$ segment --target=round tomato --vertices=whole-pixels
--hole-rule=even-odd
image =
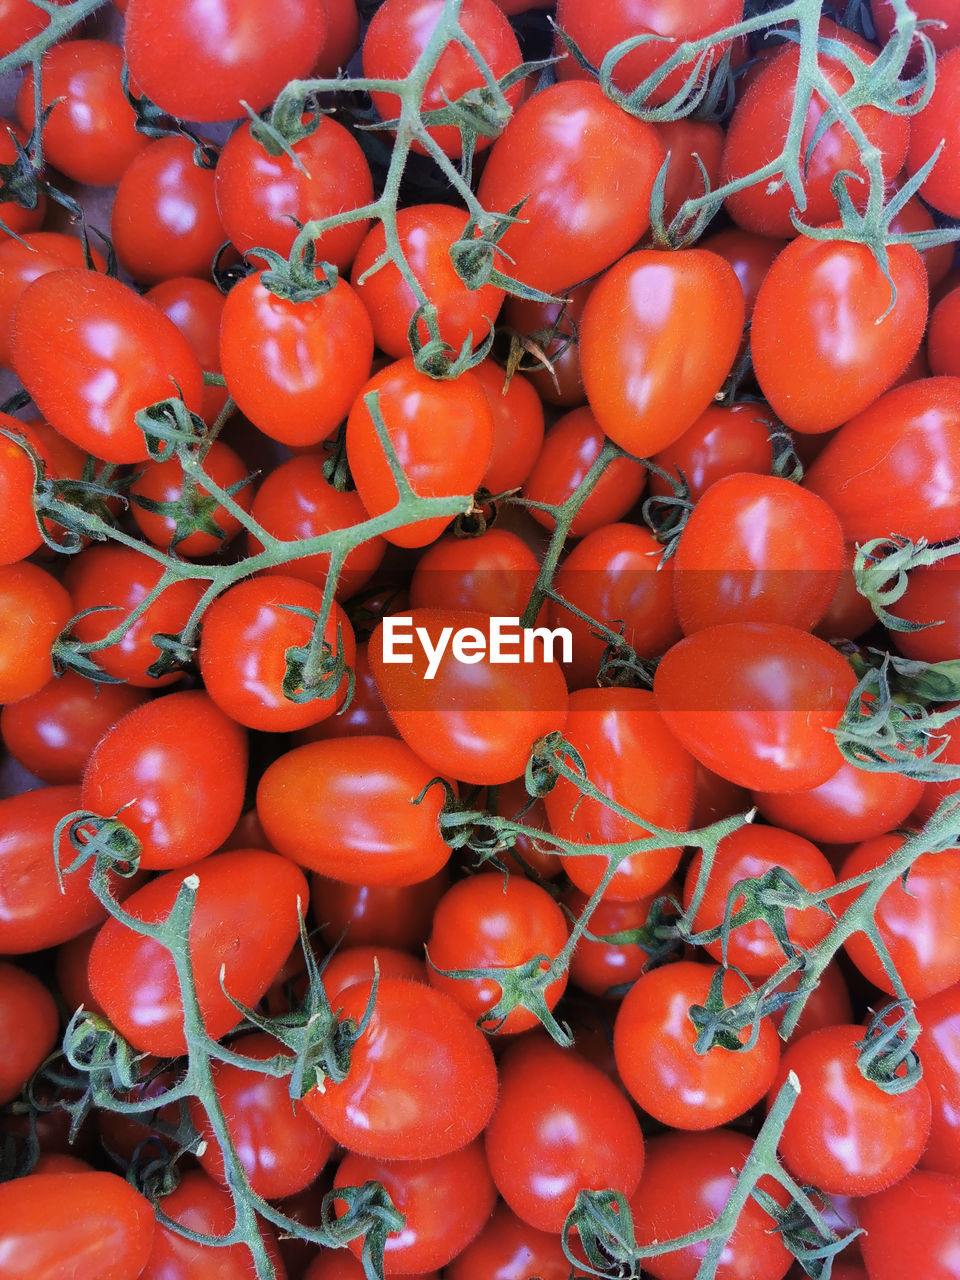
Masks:
[[[294,739],[296,745],[336,738],[350,738],[361,736],[399,737],[380,696],[369,662],[367,642],[362,642],[357,647],[353,696],[348,706],[333,716],[299,731]]]
[[[571,981],[582,990],[602,998],[614,987],[622,987],[637,981],[646,966],[649,957],[637,943],[628,942],[620,943],[602,941],[604,937],[645,927],[656,895],[629,901],[602,899],[591,914],[587,928],[590,937],[581,936],[571,959],[569,974]],[[578,919],[589,901],[587,895],[575,888],[565,891],[563,901]]]
[[[318,924],[320,935],[329,946],[335,946],[343,937],[349,946],[365,944],[387,945],[420,955],[430,931],[435,905],[449,885],[449,873],[445,867],[429,878],[407,886],[354,885],[317,875],[312,876],[312,913]]]
[[[932,1100],[932,1115],[929,1141],[920,1158],[919,1167],[960,1176],[960,984],[917,1003],[916,1016],[923,1029],[916,1045]]]
[[[821,1028],[851,1023],[853,1019],[851,997],[842,971],[837,961],[832,961],[821,974],[817,985],[805,998],[803,1008],[792,1033],[786,1040],[786,1044],[792,1044],[811,1032]],[[796,991],[802,978],[802,971],[796,971],[779,984],[778,991]],[[773,1022],[779,1029],[786,1014],[786,1010],[772,1015]]]
[[[446,1280],[528,1280],[535,1277],[539,1280],[570,1280],[571,1269],[557,1234],[539,1231],[517,1217],[506,1205],[497,1204],[491,1217],[480,1233],[447,1267]],[[572,1273],[579,1278],[588,1274],[577,1269]],[[307,1280],[322,1280],[318,1277]]]
[[[382,978],[400,978],[427,983],[427,969],[424,961],[413,957],[406,952],[383,946],[366,945],[362,946],[346,946],[332,952],[324,959],[322,974],[324,989],[332,1003],[343,990],[359,983],[372,983],[375,963]]]
[[[960,1253],[960,1177],[935,1172],[913,1171],[893,1186],[861,1201],[858,1206],[859,1221],[865,1232],[861,1246],[869,1280],[954,1280],[958,1272],[957,1258]]]
[[[53,1048],[58,1038],[59,1016],[53,997],[42,981],[31,973],[15,965],[0,961],[0,1030],[5,1048],[0,1065],[0,1107],[12,1101]]]
[[[414,570],[410,584],[410,604],[413,609],[460,609],[495,616],[519,618],[523,613],[537,579],[540,566],[535,555],[518,535],[505,529],[491,528],[478,537],[468,539],[446,534],[425,549]]]
[[[910,137],[907,172],[913,176],[942,145],[942,149],[931,171],[920,187],[919,194],[938,211],[952,218],[960,216],[960,198],[957,191],[957,178],[960,171],[960,53],[955,46],[937,57],[935,87],[929,102],[910,118]]]
[[[133,516],[142,533],[154,545],[189,559],[213,555],[240,531],[240,520],[212,498],[202,483],[187,478],[179,459],[174,456],[163,461],[147,463],[130,487]],[[239,456],[227,445],[214,439],[204,459],[203,469],[213,482],[230,492],[241,509],[249,511],[253,502],[249,471]],[[178,504],[184,514],[178,518],[151,509],[139,500],[151,503]],[[190,528],[193,523],[201,524],[200,528]]]
[[[51,646],[71,617],[72,609],[69,595],[62,585],[46,571],[29,562],[21,562],[0,566],[0,703],[11,704],[37,693],[52,679]]]

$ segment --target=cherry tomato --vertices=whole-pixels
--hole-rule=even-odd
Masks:
[[[429,878],[407,886],[352,885],[317,875],[312,876],[312,912],[318,923],[320,935],[328,945],[334,945],[344,936],[348,945],[381,944],[420,954],[430,931],[435,905],[449,884],[449,872],[444,868]]]
[[[752,234],[734,226],[707,236],[700,243],[700,247],[724,257],[734,269],[744,295],[746,323],[751,320],[760,287],[774,260],[786,245],[787,241],[779,238]],[[755,411],[763,406],[753,405]]]
[[[0,1029],[5,1049],[0,1065],[0,1107],[13,1100],[53,1048],[58,1037],[59,1017],[54,999],[43,982],[28,971],[10,963],[0,961]]]
[[[347,1248],[321,1249],[319,1253],[311,1252],[312,1260],[303,1275],[302,1280],[365,1280],[365,1273],[362,1265]],[[440,1272],[432,1271],[421,1274],[416,1280],[440,1280]],[[410,1278],[397,1277],[396,1280],[410,1280]]]
[[[342,947],[328,956],[323,963],[322,975],[324,988],[332,1003],[343,990],[359,983],[372,983],[375,963],[381,978],[399,978],[427,983],[427,968],[424,961],[413,957],[406,952],[383,946],[367,945]]]
[[[567,297],[557,302],[544,303],[527,300],[514,295],[507,295],[501,315],[501,322],[523,345],[530,355],[524,366],[527,377],[544,402],[568,408],[583,404],[586,398],[582,382],[579,355],[578,332],[584,306],[592,288],[592,282],[565,290]]]
[[[549,832],[549,825],[542,797],[531,800],[522,777],[497,787],[495,814],[508,818],[536,831]],[[535,837],[517,833],[512,851],[502,851],[501,860],[510,873],[527,874],[528,867],[544,880],[556,878],[563,868],[557,852],[545,845],[534,843]]]
[[[890,220],[889,231],[895,233],[931,231],[935,228],[934,220],[924,204],[915,196],[909,199],[901,210]],[[950,271],[953,261],[954,245],[949,243],[920,251],[924,264],[931,290],[945,279]],[[927,35],[933,35],[934,28],[927,28]]]
[[[771,433],[775,427],[772,418],[761,403],[743,402],[727,406],[713,405],[707,408],[691,427],[673,443],[655,455],[653,461],[671,476],[680,471],[689,488],[690,498],[695,503],[717,481],[727,476],[747,472],[768,476],[772,466]],[[673,496],[674,487],[652,470],[648,481],[651,495]]]
[[[353,697],[347,707],[323,721],[299,731],[295,736],[295,745],[305,745],[309,742],[374,735],[395,738],[399,737],[380,696],[369,662],[368,643],[364,642],[357,646]]]
[[[415,884],[436,875],[448,860],[451,852],[441,835],[437,818],[445,796],[440,786],[430,788],[419,805],[412,803],[435,776],[433,768],[421,761],[405,743],[386,737],[364,736],[314,742],[284,753],[266,769],[257,791],[257,811],[267,836],[279,852],[324,875],[348,884],[393,887]]]
[[[531,381],[517,372],[508,381],[505,372],[492,359],[485,359],[471,371],[481,382],[492,413],[494,430],[493,452],[482,480],[483,487],[491,494],[498,494],[521,486],[532,469],[542,448],[544,433],[543,405]]]
[[[960,1176],[960,984],[919,1002],[915,1013],[923,1029],[916,1045],[932,1100],[932,1119],[929,1141],[918,1162],[921,1168]]]
[[[810,994],[806,996],[802,1011],[793,1032],[786,1040],[786,1044],[792,1044],[811,1032],[819,1029],[853,1022],[853,1015],[850,994],[840,966],[836,961],[832,961],[823,972],[817,985]],[[798,988],[803,973],[798,971],[788,976],[779,986],[779,990],[792,991]],[[786,1010],[772,1015],[774,1023],[779,1028],[785,1015]]]
[[[859,1221],[866,1233],[861,1239],[868,1280],[921,1280],[953,1280],[957,1273],[957,1256],[960,1249],[960,1178],[943,1173],[914,1171],[894,1185],[860,1202],[858,1206]]]
[[[943,142],[943,147],[930,173],[919,188],[919,193],[928,204],[949,217],[960,217],[960,200],[957,193],[958,166],[960,162],[960,133],[958,129],[958,96],[960,92],[960,57],[955,46],[942,53],[936,60],[936,80],[932,96],[926,105],[910,118],[909,151],[906,164],[908,174],[912,176],[920,169]]]
[[[75,236],[52,231],[26,232],[22,239],[7,237],[0,239],[0,366],[11,368],[11,348],[14,314],[22,294],[28,284],[43,274],[67,267],[80,268],[86,266],[82,242]],[[105,270],[105,260],[95,248],[91,248],[92,259],[98,272]]]
[[[62,585],[45,570],[29,562],[21,562],[0,566],[0,703],[9,704],[38,693],[52,678],[51,645],[66,625],[72,613],[70,597]]]
[[[669,159],[664,192],[663,220],[667,227],[679,212],[685,201],[702,196],[705,191],[704,170],[706,174],[707,189],[712,190],[719,186],[720,159],[724,141],[724,131],[717,122],[682,118],[660,122],[655,127]],[[739,0],[726,0],[731,8],[740,9]]]
[[[220,327],[225,298],[215,286],[204,280],[184,276],[165,280],[148,290],[145,297],[162,311],[175,325],[188,341],[204,371],[220,373]],[[201,415],[209,425],[214,423],[228,401],[226,388],[210,385],[203,388]],[[244,490],[238,500],[243,501]]]
[[[629,942],[619,943],[602,941],[603,937],[642,928],[647,922],[656,894],[631,901],[602,899],[590,916],[588,927],[589,937],[580,937],[570,964],[570,979],[581,989],[599,997],[605,996],[613,987],[621,987],[636,981],[644,970],[648,957],[638,944]],[[587,895],[573,887],[564,894],[564,902],[577,918],[581,916],[588,901]]]
[[[30,0],[5,0],[0,12],[0,56],[5,57],[15,51],[28,40],[44,31],[48,25],[48,15],[45,11],[32,4]]]
[[[923,783],[897,773],[880,773],[860,769],[844,760],[837,772],[817,787],[803,791],[770,794],[755,790],[752,798],[762,814],[771,823],[817,842],[851,843],[871,839],[903,825],[923,794]]]
[[[446,1274],[448,1280],[538,1280],[570,1280],[571,1269],[557,1234],[539,1231],[517,1217],[506,1205],[497,1204],[491,1217],[480,1233],[449,1265]],[[572,1274],[578,1277],[588,1274],[577,1269]],[[307,1280],[323,1280],[318,1276]]]
[[[505,529],[491,528],[476,538],[461,538],[446,534],[424,550],[414,570],[410,585],[410,602],[413,609],[462,609],[494,616],[521,617],[538,576],[539,564],[534,554],[519,536]]]
[[[326,1080],[323,1091],[318,1088],[305,1095],[305,1103],[325,1130],[352,1152],[385,1160],[426,1160],[456,1152],[473,1140],[487,1124],[497,1098],[497,1074],[492,1053],[481,1031],[449,996],[423,984],[400,979],[384,979],[378,983],[375,1005],[368,1025],[351,1050],[350,1072],[342,1083]],[[369,999],[372,983],[351,985],[338,999],[341,1020],[361,1020]]]
[[[326,20],[326,32],[323,45],[312,74],[318,77],[334,77],[340,69],[346,67],[359,43],[360,31],[360,19],[355,0],[323,0]]]
[[[187,559],[213,555],[237,534],[241,527],[240,520],[211,496],[204,486],[185,477],[182,465],[175,456],[160,462],[148,462],[130,487],[134,519],[146,539],[162,549],[171,549]],[[253,503],[249,471],[241,459],[229,446],[214,439],[204,459],[204,471],[216,484],[228,491],[242,509],[249,512]],[[158,503],[182,503],[188,520],[203,517],[203,527],[186,533],[178,519],[143,506],[137,499]]]

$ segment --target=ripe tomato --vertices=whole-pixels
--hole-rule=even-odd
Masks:
[[[923,1068],[924,1078],[930,1090],[932,1105],[931,1131],[928,1143],[920,1158],[919,1164],[921,1168],[960,1176],[960,984],[919,1002],[915,1011],[922,1030],[916,1046]]]
[[[897,1182],[914,1167],[928,1140],[931,1110],[930,1091],[922,1079],[904,1093],[886,1093],[857,1069],[857,1045],[865,1037],[862,1026],[837,1025],[812,1032],[786,1049],[769,1095],[771,1102],[791,1071],[797,1075],[802,1090],[785,1124],[778,1151],[793,1175],[829,1194],[868,1196]]]
[[[445,797],[441,787],[431,788],[418,806],[412,803],[436,775],[431,767],[421,761],[405,743],[387,737],[365,736],[313,742],[284,753],[267,768],[257,790],[257,811],[267,837],[278,851],[320,874],[348,884],[393,887],[415,884],[436,875],[446,864],[451,852],[441,835],[437,817]],[[357,942],[351,932],[349,943]]]
[[[676,644],[660,661],[653,686],[657,705],[670,730],[700,762],[723,777],[748,788],[774,792],[809,790],[833,776],[843,760],[828,731],[837,725],[857,682],[853,671],[834,648],[805,632],[775,624],[730,623],[700,631]]]
[[[118,182],[134,157],[150,144],[146,136],[135,129],[136,116],[124,94],[121,83],[123,52],[111,42],[88,39],[62,41],[48,50],[42,61],[42,109],[52,108],[42,131],[44,158],[71,179],[90,186],[109,186]],[[35,122],[33,69],[28,65],[17,96],[16,111],[22,127],[29,133]]]
[[[131,76],[154,103],[170,115],[196,121],[230,121],[242,115],[244,100],[255,112],[267,107],[289,80],[308,76],[323,46],[326,24],[323,0],[283,0],[268,7],[260,0],[221,0],[199,8],[189,0],[180,0],[172,6],[164,0],[130,0],[126,15],[124,45]],[[221,39],[223,32],[230,32],[230,40]]]
[[[487,1159],[497,1190],[515,1215],[538,1230],[559,1233],[579,1191],[613,1189],[629,1196],[634,1191],[643,1168],[644,1146],[639,1124],[623,1092],[598,1069],[572,1050],[563,1050],[539,1033],[510,1047],[500,1060],[500,1096],[485,1135]]]
[[[4,57],[15,52],[22,44],[47,29],[49,19],[45,11],[32,4],[30,0],[6,0],[0,12],[0,56]]]
[[[215,554],[239,532],[241,526],[238,518],[215,501],[203,485],[186,479],[179,459],[174,456],[163,461],[147,463],[128,490],[134,500],[130,506],[137,525],[148,540],[163,550],[170,549],[187,558],[197,558]],[[239,485],[232,495],[241,508],[250,512],[253,498],[249,471],[240,457],[227,445],[214,439],[204,459],[204,472],[217,484],[228,491]],[[187,518],[203,516],[205,527],[186,533],[177,520],[140,504],[137,499],[158,503],[182,503]]]
[[[723,257],[701,249],[676,251],[642,250],[627,255],[597,282],[585,307],[580,335],[580,351],[583,379],[590,405],[606,435],[633,454],[642,457],[656,453],[680,437],[707,408],[731,368],[740,341],[744,317],[744,297],[734,271]]]
[[[255,1005],[281,967],[299,934],[299,911],[306,907],[308,887],[302,872],[284,857],[250,848],[218,854],[157,877],[127,899],[125,909],[137,919],[156,924],[167,917],[186,877],[196,876],[199,881],[192,920],[190,954],[200,1008],[209,1036],[220,1038],[240,1021],[240,1014],[221,991],[221,968],[225,988],[234,998],[249,1006]],[[167,949],[111,918],[104,924],[90,952],[89,975],[92,992],[118,1030],[138,1049],[161,1056],[177,1056],[186,1052],[181,996],[172,957]]]
[[[373,1012],[364,1032],[352,1048],[350,1070],[344,1082],[326,1081],[322,1092],[318,1087],[306,1095],[305,1103],[325,1130],[352,1152],[385,1160],[426,1160],[458,1151],[474,1139],[487,1124],[497,1098],[497,1073],[492,1053],[481,1031],[449,996],[423,984],[400,979],[380,980]],[[338,999],[341,1021],[352,1019],[359,1024],[369,999],[372,983],[351,985]]]
[[[93,1171],[33,1174],[0,1184],[0,1269],[6,1280],[44,1280],[75,1271],[80,1258],[87,1274],[102,1280],[135,1280],[144,1274],[154,1235],[155,1221],[151,1203],[117,1174]],[[51,1230],[51,1217],[55,1220],[56,1230]]]
[[[336,738],[347,738],[376,735],[395,738],[399,737],[379,694],[370,666],[368,654],[368,644],[365,640],[357,646],[354,692],[349,706],[323,721],[299,731],[294,740],[296,745]]]
[[[50,653],[53,642],[66,625],[72,613],[70,598],[64,587],[46,571],[29,562],[23,561],[14,564],[0,565],[0,703],[9,704],[38,693],[53,675]]]
[[[677,742],[657,712],[653,696],[648,691],[625,688],[596,688],[577,691],[571,695],[564,737],[583,760],[589,781],[606,797],[652,823],[670,829],[685,830],[692,812],[695,780],[694,761]],[[650,835],[644,827],[619,815],[602,802],[583,796],[574,783],[561,778],[544,799],[552,832],[563,839],[584,844],[622,843]],[[669,847],[631,855],[621,861],[604,894],[611,899],[634,900],[650,895],[666,883],[678,864],[681,849]],[[592,894],[609,866],[607,857],[589,854],[563,856],[564,869],[579,889]]]
[[[703,1055],[693,1048],[699,1034],[689,1014],[690,1006],[704,1004],[717,967],[681,960],[641,975],[621,1004],[614,1025],[614,1050],[618,1071],[627,1091],[649,1115],[670,1127],[687,1130],[709,1129],[733,1120],[761,1100],[773,1083],[779,1058],[779,1042],[773,1024],[763,1020],[754,1046],[736,1052],[715,1044]],[[723,1000],[730,1005],[747,993],[747,983],[731,970],[723,977]],[[739,1042],[746,1044],[752,1032],[749,1027],[740,1031]]]
[[[508,381],[505,371],[489,357],[473,368],[472,372],[481,382],[492,413],[494,430],[493,452],[481,482],[490,494],[496,494],[517,488],[526,480],[542,448],[544,433],[544,413],[541,401],[531,381],[516,372]]]
[[[565,290],[567,297],[559,301],[544,303],[526,300],[514,295],[507,295],[501,315],[501,323],[511,335],[524,341],[529,351],[530,344],[543,355],[540,361],[532,357],[525,363],[526,375],[544,402],[568,408],[583,404],[586,398],[581,377],[578,338],[579,327],[584,306],[593,286],[589,283]],[[541,362],[543,357],[549,362],[549,367]]]
[[[217,849],[229,835],[242,811],[247,768],[247,734],[200,691],[177,692],[137,707],[106,732],[92,752],[83,777],[81,806],[105,817],[120,813],[120,821],[138,836],[142,846],[141,865],[148,870],[164,870],[196,861]]]
[[[329,696],[298,701],[286,693],[302,694],[306,687],[308,663],[301,654],[310,643],[324,601],[321,589],[298,578],[280,575],[243,580],[215,600],[205,611],[198,662],[207,692],[218,707],[238,723],[267,732],[286,732],[318,722],[334,714],[348,692],[347,670],[355,663],[355,641],[351,625],[339,604],[333,603],[322,638],[332,657],[341,658],[345,669]],[[311,618],[293,610],[310,610]],[[315,675],[311,688],[318,687]]]
[[[180,393],[190,411],[199,411],[202,401],[202,372],[193,351],[175,325],[126,285],[96,272],[66,268],[40,276],[23,291],[15,316],[12,341],[12,365],[43,416],[64,436],[87,451],[112,462],[141,462],[148,458],[146,442],[133,417],[138,410]]]
[[[902,1280],[906,1277],[928,1280],[953,1280],[957,1273],[957,1256],[960,1249],[960,1178],[946,1174],[919,1170],[911,1173],[894,1185],[858,1203],[859,1221],[865,1232],[861,1245],[869,1280]]]
[[[927,347],[931,370],[935,375],[960,376],[960,362],[956,356],[957,336],[960,326],[960,288],[954,288],[942,297],[932,311],[927,341]]]
[[[655,178],[666,156],[654,126],[632,118],[604,96],[597,83],[556,84],[530,97],[518,110],[492,148],[479,183],[478,197],[484,208],[504,213],[523,199],[520,221],[511,225],[497,243],[505,258],[500,269],[535,289],[554,295],[606,268],[636,243],[649,226],[649,204]]]
[[[364,946],[345,946],[331,953],[324,959],[322,975],[324,988],[332,1003],[343,990],[359,983],[372,983],[375,962],[381,978],[399,978],[427,983],[427,968],[424,961],[413,957],[406,952],[383,946],[368,945]]]
[[[707,175],[707,189],[712,190],[719,186],[720,159],[724,138],[724,131],[717,122],[700,120],[685,117],[654,124],[669,159],[664,191],[663,219],[667,226],[677,214],[685,201],[702,196],[705,191],[704,169]],[[732,0],[733,7],[740,8],[739,0]]]
[[[638,943],[618,943],[593,940],[622,932],[642,928],[647,922],[656,894],[631,901],[601,900],[591,915],[588,927],[590,938],[580,937],[571,960],[569,973],[572,983],[596,997],[604,997],[611,988],[631,984],[639,978],[649,959]],[[563,901],[576,918],[581,916],[588,900],[587,895],[574,887],[564,893]]]
[[[171,320],[188,341],[204,371],[220,373],[220,327],[225,298],[216,287],[205,280],[184,276],[162,281],[147,292],[145,297]],[[218,386],[203,386],[201,415],[206,423],[213,425],[226,403],[228,391]],[[246,491],[241,491],[239,501],[243,502]]]
[[[464,610],[416,609],[409,612],[412,654],[397,648],[397,652],[413,658],[410,664],[388,660],[382,622],[370,639],[370,665],[385,705],[404,741],[433,769],[463,781],[494,785],[510,781],[523,774],[532,746],[543,735],[563,728],[567,711],[567,688],[559,663],[546,659],[534,642],[532,659],[520,655],[518,633],[507,631],[506,654],[520,659],[516,665],[491,662],[489,648],[479,655],[475,648],[465,663],[455,657],[456,641],[445,649],[433,678],[425,679],[429,664],[426,649],[415,629],[422,628],[435,649],[443,636],[460,633],[486,642],[492,626],[489,616]]]
[[[897,294],[893,302],[890,283],[868,247],[850,242],[811,240],[800,235],[777,257],[761,285],[752,322],[750,343],[756,377],[773,410],[793,430],[817,433],[837,427],[868,407],[897,380],[918,348],[926,323],[928,285],[922,259],[911,245],[891,245],[888,250],[889,272]]]
[[[18,236],[35,230],[43,224],[47,208],[47,200],[44,194],[38,193],[34,207],[28,208],[12,199],[0,201],[0,220],[8,230]],[[13,165],[18,159],[17,143],[25,147],[27,136],[24,131],[8,120],[0,118],[0,164]],[[4,20],[11,5],[7,2],[4,13],[0,15],[0,24]]]
[[[853,1014],[850,994],[842,971],[837,961],[832,961],[822,973],[818,984],[806,998],[797,1023],[786,1044],[791,1045],[814,1030],[853,1022]],[[792,991],[798,988],[802,974],[796,971],[780,984],[779,990]],[[779,1030],[786,1012],[772,1014],[773,1021]]]
[[[908,175],[914,175],[943,142],[944,146],[931,171],[920,187],[919,193],[928,204],[949,217],[960,217],[960,198],[957,193],[958,165],[960,161],[960,132],[958,128],[958,99],[960,95],[960,54],[955,46],[937,57],[935,87],[928,104],[910,118],[909,152],[906,164]]]
[[[722,477],[698,500],[683,529],[673,561],[674,604],[680,625],[687,636],[704,628],[728,622],[777,623],[808,631],[817,623],[835,596],[844,562],[844,541],[839,521],[827,503],[784,478],[743,473]]]
[[[220,345],[221,365],[227,388],[243,414],[268,436],[290,446],[313,445],[329,436],[343,420],[368,377],[373,351],[373,332],[365,307],[348,283],[341,279],[328,291],[306,302],[293,302],[272,293],[262,285],[260,272],[244,278],[228,295],[222,314]]]
[[[438,902],[427,947],[430,963],[428,973],[430,984],[453,997],[475,1021],[486,1024],[488,1030],[511,1034],[537,1026],[538,1016],[520,1005],[512,1009],[501,1023],[493,1024],[486,1016],[501,997],[502,989],[496,979],[464,979],[445,976],[437,971],[482,968],[507,968],[528,962],[540,954],[550,961],[564,948],[570,930],[564,913],[543,888],[514,874],[505,881],[503,875],[491,871],[455,883]],[[548,1008],[552,1009],[563,994],[567,981],[565,972],[542,992]]]
[[[447,1265],[478,1234],[494,1206],[496,1195],[481,1142],[477,1140],[459,1150],[432,1159],[397,1161],[350,1153],[341,1162],[334,1181],[334,1187],[360,1186],[369,1181],[380,1182],[405,1220],[402,1230],[387,1236],[384,1257],[385,1275],[420,1273]],[[356,1238],[348,1245],[355,1257],[359,1258],[364,1241]],[[334,1200],[335,1211],[342,1215],[347,1209],[346,1201]]]
[[[890,221],[889,231],[893,233],[932,231],[936,225],[927,207],[915,196],[908,199],[905,205]],[[945,279],[950,271],[953,261],[953,245],[949,243],[920,251],[928,279],[928,284],[931,290]],[[927,34],[933,34],[933,27],[927,29]]]
[[[923,783],[896,773],[880,773],[860,769],[844,760],[837,772],[817,787],[804,791],[772,794],[756,791],[751,798],[769,822],[817,842],[850,843],[871,839],[903,825],[923,794]]]
[[[347,1248],[327,1249],[322,1247],[318,1254],[311,1247],[310,1254],[312,1260],[303,1275],[302,1280],[366,1280],[366,1274],[362,1265]],[[440,1280],[440,1272],[432,1271],[419,1275],[416,1280]],[[398,1276],[396,1280],[405,1280]]]
[[[717,481],[729,475],[748,472],[763,475],[770,474],[773,459],[770,435],[774,426],[772,418],[761,403],[743,402],[727,406],[711,405],[682,436],[655,455],[653,461],[670,475],[680,471],[689,488],[691,501],[696,502]],[[648,481],[651,495],[672,496],[674,488],[652,470]]]
[[[312,74],[318,77],[333,77],[350,62],[350,57],[358,47],[360,32],[360,18],[355,0],[323,0],[326,20],[326,32],[323,45]]]
[[[523,1280],[535,1276],[540,1280],[570,1280],[571,1273],[570,1264],[563,1251],[558,1234],[538,1231],[518,1217],[503,1203],[497,1205],[489,1220],[480,1233],[449,1265],[446,1274],[448,1280]],[[588,1274],[576,1268],[572,1274],[578,1278]],[[322,1280],[318,1275],[307,1280]]]
[[[256,248],[269,248],[287,258],[298,232],[298,224],[366,206],[374,197],[372,177],[365,155],[351,132],[329,116],[321,114],[316,129],[290,146],[290,153],[271,154],[252,135],[249,124],[243,124],[228,138],[217,163],[215,184],[216,202],[224,230],[238,251],[245,254]],[[330,262],[342,273],[349,269],[369,225],[369,219],[357,219],[322,233],[314,242],[317,260]]]
[[[761,285],[774,260],[786,245],[787,241],[779,238],[752,234],[737,227],[730,227],[705,237],[700,243],[700,247],[724,257],[734,269],[744,295],[746,323],[750,321]],[[754,411],[763,406],[753,405]]]
[[[417,564],[410,582],[410,604],[413,609],[462,609],[494,616],[521,617],[538,576],[539,564],[535,555],[518,535],[505,529],[491,528],[476,538],[460,538],[454,535],[445,535],[425,549]]]
[[[352,885],[317,875],[312,876],[312,913],[318,924],[320,935],[329,946],[336,945],[343,936],[348,945],[374,944],[391,946],[421,955],[430,931],[434,907],[449,885],[449,872],[444,868],[431,877],[408,886]]]
[[[11,368],[11,346],[14,314],[20,298],[28,284],[45,273],[67,267],[80,268],[86,266],[81,239],[74,236],[52,231],[28,232],[20,239],[4,236],[0,241],[0,367]],[[97,271],[105,270],[105,260],[94,247],[91,252]]]
[[[43,982],[28,971],[10,963],[0,961],[0,1029],[5,1049],[0,1065],[0,1107],[12,1101],[53,1048],[58,1038],[59,1016],[53,997]]]

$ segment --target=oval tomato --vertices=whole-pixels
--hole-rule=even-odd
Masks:
[[[444,868],[431,877],[408,886],[352,885],[315,874],[312,878],[312,907],[314,918],[318,920],[320,935],[328,946],[335,946],[344,936],[348,945],[381,944],[420,954],[429,934],[435,905],[449,885],[449,872]]]
[[[558,1235],[537,1230],[521,1220],[504,1204],[499,1204],[478,1236],[447,1266],[447,1280],[517,1280],[535,1276],[540,1280],[570,1280],[571,1273],[570,1264],[563,1251]],[[577,1269],[572,1274],[578,1277],[588,1274]],[[319,1275],[307,1280],[323,1280]]]
[[[27,561],[0,566],[0,703],[11,704],[38,693],[54,675],[50,648],[71,617],[72,609],[69,595],[62,585],[45,570]]]
[[[716,482],[726,476],[746,472],[766,475],[771,472],[773,459],[770,438],[774,425],[772,417],[761,402],[741,402],[726,406],[712,405],[673,443],[655,454],[653,461],[671,476],[679,472],[688,485],[691,501],[696,502]],[[652,470],[649,485],[651,495],[672,496],[675,489]]]
[[[544,436],[544,410],[540,398],[531,381],[517,372],[508,378],[505,371],[489,357],[473,368],[472,373],[481,382],[491,410],[494,430],[493,450],[481,484],[493,495],[520,487],[527,478],[542,448]]]
[[[919,194],[936,209],[952,218],[960,216],[960,198],[957,193],[958,164],[960,160],[960,127],[958,123],[958,101],[960,97],[960,53],[954,47],[942,53],[936,60],[936,80],[933,94],[925,106],[910,118],[910,141],[906,167],[908,174],[914,175],[943,143],[943,148],[929,174],[920,187]]]
[[[859,1221],[865,1232],[862,1247],[869,1280],[902,1280],[906,1277],[928,1280],[952,1280],[958,1271],[956,1261],[960,1247],[960,1178],[943,1173],[914,1171],[894,1185],[861,1201],[858,1206]]]
[[[54,1047],[58,1038],[59,1016],[53,997],[44,983],[30,972],[7,962],[0,961],[0,1032],[5,1048],[0,1065],[0,1107],[12,1101]]]
[[[488,529],[480,537],[466,538],[446,534],[424,550],[413,572],[409,589],[411,608],[458,609],[505,617],[521,617],[538,577],[539,562],[526,543],[515,533],[497,527]]]
[[[840,843],[862,842],[902,826],[922,796],[924,783],[897,773],[882,773],[861,769],[844,760],[837,772],[817,787],[803,791],[771,794],[754,790],[752,800],[769,822],[817,842]]]
[[[86,266],[82,242],[78,237],[58,232],[27,232],[21,239],[6,237],[0,239],[0,367],[11,368],[11,349],[14,315],[21,296],[29,283],[46,273],[65,268],[82,268]],[[106,264],[101,254],[93,247],[91,253],[96,271],[105,271]]]
[[[204,371],[220,374],[220,327],[225,298],[218,288],[207,280],[186,276],[164,280],[149,290],[144,296],[174,323],[190,344]],[[204,385],[201,414],[206,423],[212,425],[225,407],[228,397],[226,389],[220,386]],[[244,506],[250,490],[244,487],[237,495],[238,502]]]

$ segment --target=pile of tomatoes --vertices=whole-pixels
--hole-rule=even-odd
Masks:
[[[0,68],[12,111],[0,134],[0,692],[0,1280],[378,1279],[567,1280],[574,1275],[691,1280],[960,1280],[960,751],[950,734],[960,703],[960,272],[960,4],[946,0],[869,0],[834,11],[816,1],[220,0],[126,0],[106,17],[102,0],[0,0]],[[493,618],[516,629],[509,658],[495,660]]]

